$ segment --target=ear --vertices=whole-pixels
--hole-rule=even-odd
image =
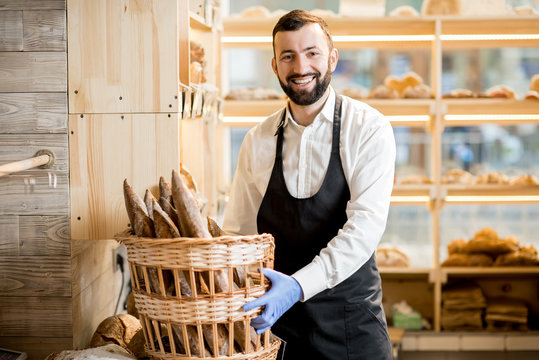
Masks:
[[[272,68],[276,76],[277,75],[278,77],[277,70],[276,61],[275,57],[273,57],[271,63]]]
[[[332,73],[336,68],[338,61],[338,51],[335,47],[331,50],[330,55],[330,67]]]

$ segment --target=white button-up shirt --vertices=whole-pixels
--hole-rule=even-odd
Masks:
[[[335,286],[356,272],[373,254],[385,229],[394,177],[395,143],[391,124],[378,111],[362,102],[343,96],[340,139],[340,157],[351,196],[346,208],[348,221],[311,262],[292,275],[302,287],[305,301],[322,291]],[[287,111],[284,127],[283,160],[284,178],[290,194],[297,198],[312,197],[320,188],[326,175],[331,152],[335,91],[330,87],[330,94],[321,111],[310,125],[302,126],[295,122],[288,108],[274,113],[247,133],[241,147],[238,163],[225,213],[223,227],[225,231],[238,234],[257,234],[257,215],[271,175],[275,159],[277,138],[275,134],[282,117],[283,111]]]

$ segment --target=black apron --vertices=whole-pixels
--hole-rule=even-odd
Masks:
[[[337,360],[354,359],[392,359],[391,347],[388,335],[385,316],[382,306],[381,282],[376,263],[373,255],[363,266],[343,282],[314,296],[307,301],[297,303],[282,316],[271,329],[274,333],[287,342],[284,354],[285,359],[302,360],[333,359]],[[283,127],[286,112],[285,110],[277,134],[276,157],[269,183],[257,216],[258,233],[271,233],[276,240],[274,269],[290,275],[310,263],[347,222],[346,206],[350,198],[349,188],[342,168],[339,150],[341,121],[341,97],[337,96],[336,100],[333,127],[332,148],[329,164],[322,186],[316,194],[309,198],[299,199],[290,195],[285,182],[282,163]]]

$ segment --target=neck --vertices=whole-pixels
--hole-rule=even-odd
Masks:
[[[309,105],[299,105],[289,100],[289,107],[293,118],[298,124],[303,126],[307,126],[311,124],[322,109],[325,103],[329,96],[330,92],[330,87],[328,86],[323,96],[314,103]]]

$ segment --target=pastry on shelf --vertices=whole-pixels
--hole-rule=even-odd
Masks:
[[[527,92],[526,92],[524,96],[524,99],[527,100],[539,100],[539,92],[537,91],[531,90]]]
[[[270,17],[270,12],[266,7],[262,6],[254,6],[247,8],[240,13],[240,17],[245,18],[266,18]]]
[[[393,10],[389,13],[389,16],[393,16],[400,17],[400,16],[405,17],[413,17],[418,16],[420,15],[418,11],[414,8],[408,5],[401,5],[403,6],[399,6]]]
[[[528,320],[528,309],[525,302],[519,299],[498,297],[498,298],[488,298],[485,314],[485,321],[487,325],[487,330],[508,331],[515,330],[524,331],[528,330],[527,322]]]
[[[369,92],[368,98],[373,99],[393,99],[398,98],[398,92],[395,90],[388,87],[384,85],[379,85],[373,89]]]
[[[421,14],[424,15],[461,15],[461,0],[424,0],[422,5]]]
[[[404,177],[399,181],[399,185],[424,184],[432,184],[432,180],[426,176],[422,175],[409,175]]]
[[[474,267],[493,266],[493,260],[491,256],[481,253],[473,254],[469,254],[455,253],[448,256],[446,260],[442,262],[441,267],[458,267],[462,266],[467,267]]]
[[[339,92],[343,95],[356,99],[363,99],[364,97],[364,92],[362,89],[358,88],[346,88]]]
[[[488,228],[483,228],[477,232],[471,240],[465,245],[465,252],[471,254],[475,253],[488,254],[492,256],[496,256],[501,254],[513,252],[517,250],[519,246],[519,240],[515,237],[510,237],[502,239],[499,237],[495,230]]]
[[[408,256],[403,252],[396,247],[386,244],[378,246],[376,253],[376,261],[378,266],[393,267],[410,267],[410,262]]]
[[[536,75],[533,75],[530,81],[530,86],[529,90],[539,92],[539,74],[534,74]]]
[[[458,88],[460,89],[455,89],[450,91],[450,92],[443,95],[442,94],[442,98],[447,99],[454,99],[475,98],[477,95],[472,91],[468,89],[462,89]]]
[[[515,91],[511,88],[505,85],[496,85],[486,90],[486,94],[491,98],[496,98],[507,99],[511,100],[516,99],[516,95]]]
[[[235,89],[230,91],[225,97],[226,100],[265,100],[282,99],[284,96],[275,90],[267,88],[243,88],[239,89]]]
[[[428,85],[422,84],[415,86],[410,86],[405,89],[402,96],[404,98],[426,99],[432,98],[433,96],[431,88]]]
[[[489,184],[504,185],[508,185],[509,183],[509,178],[505,174],[498,172],[493,172],[491,173],[487,173],[480,175],[477,176],[474,181],[475,184]]]
[[[523,174],[525,175],[520,175],[515,177],[511,179],[509,183],[510,185],[519,186],[535,186],[539,185],[539,181],[537,177],[533,175],[529,174]]]
[[[472,184],[474,180],[474,176],[469,172],[462,169],[455,168],[450,170],[442,176],[441,181],[442,184],[461,184],[465,185]]]
[[[505,254],[499,255],[496,259],[493,265],[496,266],[539,266],[539,259],[537,256],[537,251],[533,245],[529,245],[520,247],[517,251]]]
[[[456,254],[461,254],[465,253],[466,246],[467,244],[467,240],[459,238],[460,239],[455,239],[451,241],[450,242],[447,247],[448,253],[449,255]]]
[[[387,76],[384,80],[384,84],[389,88],[394,90],[398,93],[399,97],[403,97],[404,91],[409,87],[414,87],[419,85],[423,83],[423,79],[415,72],[408,72],[400,78],[396,76],[391,75]]]
[[[537,11],[532,7],[528,6],[516,6],[518,7],[513,7],[511,10],[512,13],[516,15],[538,15]]]

